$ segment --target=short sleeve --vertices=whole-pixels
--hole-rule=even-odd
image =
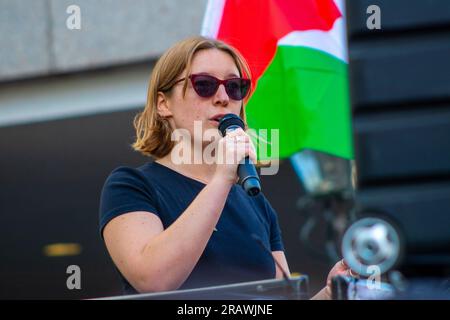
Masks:
[[[147,211],[158,215],[157,204],[157,198],[154,190],[143,174],[137,169],[126,167],[119,167],[110,174],[106,180],[101,193],[99,211],[99,222],[100,234],[103,238],[103,230],[109,221],[122,214],[135,211]]]
[[[265,199],[265,205],[267,213],[269,218],[270,226],[270,241],[271,251],[284,251],[284,247],[282,239],[281,231],[279,226],[278,217],[277,213],[276,212],[268,201],[269,200]]]

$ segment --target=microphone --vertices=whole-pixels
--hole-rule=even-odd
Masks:
[[[239,179],[238,183],[241,185],[248,195],[255,196],[260,193],[261,187],[260,180],[255,167],[251,160],[250,160],[248,156],[239,163],[237,171]],[[230,132],[239,128],[245,129],[245,125],[241,118],[234,114],[227,114],[221,118],[219,122],[219,130],[224,137],[228,132]]]

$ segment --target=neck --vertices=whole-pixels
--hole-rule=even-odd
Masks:
[[[199,181],[206,184],[210,182],[214,174],[215,170],[215,164],[208,164],[203,161],[199,164],[191,163],[176,164],[172,161],[170,153],[163,157],[154,161],[169,168],[179,173],[191,178]]]

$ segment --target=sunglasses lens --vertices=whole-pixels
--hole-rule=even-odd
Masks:
[[[218,81],[213,78],[208,76],[198,75],[193,80],[193,84],[194,88],[198,95],[202,97],[210,97],[216,93],[218,86]]]
[[[207,98],[213,96],[217,91],[221,81],[212,76],[206,75],[192,75],[191,78],[193,86],[196,92],[199,96]],[[234,100],[241,100],[247,95],[250,88],[251,83],[249,79],[235,78],[231,78],[233,79],[228,79],[223,82],[226,91],[229,97]]]
[[[250,86],[250,81],[247,79],[235,78],[237,79],[230,79],[226,81],[226,86],[225,86],[227,94],[229,95],[229,97],[235,100],[242,100],[247,94],[249,90]]]

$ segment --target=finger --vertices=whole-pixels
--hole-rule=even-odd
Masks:
[[[235,146],[239,144],[243,141],[243,137],[240,136],[236,134],[232,134],[234,135],[229,135],[225,136],[225,138],[227,142],[227,144],[234,145],[236,145]]]
[[[228,136],[228,135],[223,138],[227,149],[232,148],[236,145],[236,141],[234,136]]]
[[[254,151],[253,151],[250,143],[241,143],[236,146],[237,159],[240,161],[241,160],[248,156],[252,161],[254,163],[256,163],[256,155]]]
[[[359,279],[357,278],[359,278],[359,274],[358,274],[351,269],[347,269],[346,271],[347,275],[353,278]]]
[[[246,141],[249,143],[254,151],[256,150],[253,139],[248,135],[245,137],[247,137]]]
[[[233,131],[237,132],[240,136],[242,134],[246,134],[244,130],[243,129],[239,127],[240,128],[238,128]]]
[[[230,136],[235,137],[233,136],[245,134],[245,132],[241,129],[243,128],[238,128],[229,132],[227,132],[226,136]]]
[[[359,274],[355,272],[351,269],[349,269],[349,275],[355,278],[359,278]]]
[[[239,138],[240,141],[250,141],[250,137],[245,132],[241,130],[240,129],[237,133],[236,131],[234,135],[232,135],[236,138]]]
[[[253,163],[254,164],[258,163],[257,162],[257,157],[255,152],[250,147],[249,153],[249,157]]]
[[[248,156],[250,160],[251,160],[253,164],[256,164],[257,162],[257,158],[256,153],[253,147],[250,143],[247,143],[245,147],[245,152],[247,157]]]

